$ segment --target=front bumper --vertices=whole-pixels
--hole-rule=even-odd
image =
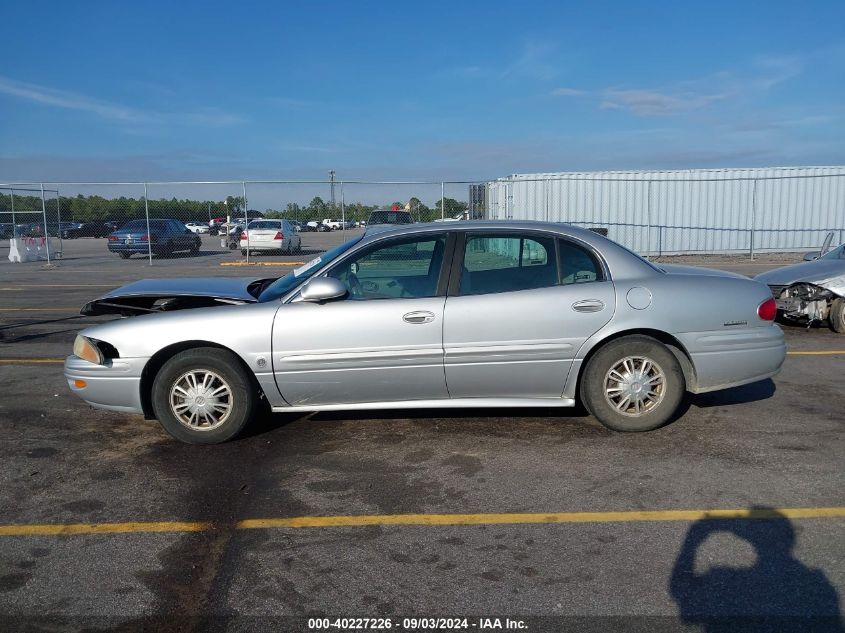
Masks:
[[[677,336],[690,355],[696,376],[696,384],[694,389],[689,389],[694,393],[703,393],[753,383],[773,376],[779,372],[786,356],[786,348],[783,331],[777,326],[755,327],[732,331],[688,333]]]
[[[109,360],[106,365],[98,365],[84,360],[72,354],[65,359],[64,372],[70,390],[91,406],[102,409],[130,413],[143,413],[140,389],[142,371],[149,359],[145,358],[121,358]],[[85,386],[80,388],[76,386],[75,381],[84,381]]]

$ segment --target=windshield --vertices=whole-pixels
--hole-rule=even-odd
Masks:
[[[135,231],[146,230],[147,226],[146,220],[134,220],[129,222],[120,229],[120,231]],[[150,228],[155,229],[160,229],[165,228],[166,224],[164,220],[150,220],[149,223]]]
[[[257,221],[251,221],[247,228],[255,230],[262,229],[279,229],[283,223],[279,220],[259,220]]]
[[[410,214],[411,213],[398,211],[376,211],[371,214],[368,224],[372,225],[377,224],[409,224],[414,223]]]
[[[818,259],[824,260],[832,260],[845,259],[845,243],[827,253],[823,256]]]
[[[262,291],[258,298],[259,303],[276,300],[307,279],[322,266],[332,261],[344,253],[361,240],[363,234],[338,246],[326,252],[280,278]]]

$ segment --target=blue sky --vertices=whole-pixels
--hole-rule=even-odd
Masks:
[[[148,2],[7,2],[0,51],[0,181],[288,178],[323,178],[330,167],[346,179],[487,179],[520,172],[575,170],[845,164],[845,3],[841,2],[484,2],[255,2],[229,3]]]

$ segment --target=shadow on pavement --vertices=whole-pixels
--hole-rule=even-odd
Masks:
[[[792,523],[774,508],[756,507],[751,510],[757,518],[745,519],[705,519],[695,522],[688,531],[670,578],[669,590],[678,607],[680,617],[685,624],[696,624],[709,633],[740,632],[812,631],[838,633],[845,631],[836,590],[822,571],[808,568],[792,554],[796,538]],[[744,541],[754,549],[756,560],[751,567],[738,567],[726,552],[724,561],[701,556],[696,560],[698,551],[709,537],[722,533],[732,535]]]
[[[776,390],[775,384],[770,378],[765,380],[732,388],[701,394],[692,395],[689,399],[689,404],[698,408],[705,408],[717,406],[731,405],[761,401],[772,397]]]

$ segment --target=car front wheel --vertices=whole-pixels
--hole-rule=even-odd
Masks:
[[[829,318],[831,329],[840,334],[845,334],[845,299],[839,298],[832,302]]]
[[[673,417],[681,403],[686,387],[682,370],[678,361],[670,350],[657,340],[646,336],[629,336],[612,341],[603,347],[590,359],[582,377],[581,386],[581,398],[588,410],[605,426],[616,431],[629,432],[648,431],[664,425]]]
[[[194,348],[179,353],[167,361],[155,377],[152,389],[152,404],[156,416],[166,431],[178,440],[193,444],[214,444],[224,442],[237,436],[245,427],[252,416],[256,400],[256,394],[246,373],[237,357],[229,351],[216,348]]]

